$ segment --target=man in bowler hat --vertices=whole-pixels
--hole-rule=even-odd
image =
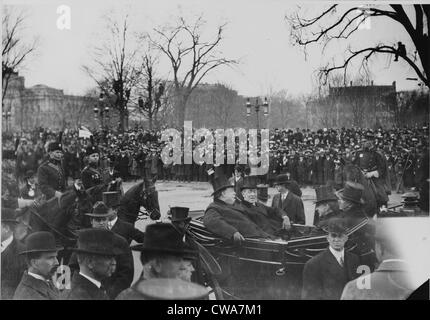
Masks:
[[[114,273],[109,277],[103,280],[102,283],[104,286],[109,297],[113,299],[123,290],[131,285],[134,274],[134,268],[133,257],[127,241],[124,237],[113,230],[110,226],[111,220],[115,215],[114,211],[103,203],[99,201],[95,204],[91,213],[85,214],[90,217],[92,228],[110,230],[117,235],[116,239],[117,243],[116,245],[121,248],[122,253],[116,256],[116,267]],[[69,265],[74,271],[79,272],[79,267],[76,253],[73,253]]]
[[[79,232],[77,247],[72,250],[77,253],[77,257],[79,265],[79,272],[75,272],[72,277],[71,285],[71,289],[66,291],[64,295],[64,299],[69,300],[109,300],[109,297],[102,283],[103,281],[112,276],[116,268],[116,257],[122,252],[118,245],[117,235],[110,231],[105,229],[96,229],[84,229]]]
[[[26,239],[25,249],[19,253],[25,256],[28,267],[27,271],[23,274],[22,278],[15,292],[13,299],[16,300],[59,300],[59,292],[52,281],[52,277],[56,270],[59,264],[57,258],[58,251],[62,250],[62,247],[57,247],[54,236],[49,232],[42,231],[30,234]]]
[[[328,224],[327,230],[328,232],[327,239],[329,243],[329,247],[324,251],[312,258],[305,264],[303,272],[303,278],[302,299],[315,300],[339,300],[343,289],[346,283],[358,277],[357,270],[359,263],[359,258],[355,254],[349,253],[345,250],[345,245],[348,239],[346,226],[342,218],[331,218]]]

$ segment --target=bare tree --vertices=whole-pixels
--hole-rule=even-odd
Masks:
[[[429,35],[430,25],[430,5],[389,5],[384,11],[379,5],[369,5],[364,8],[360,6],[345,7],[336,5],[331,6],[316,17],[310,18],[301,18],[297,12],[286,18],[291,27],[291,33],[294,43],[301,46],[306,50],[307,46],[313,44],[322,44],[324,49],[333,39],[349,39],[369,17],[373,18],[382,17],[396,22],[403,26],[410,37],[414,46],[408,53],[404,45],[400,42],[393,44],[378,43],[373,46],[353,50],[349,48],[343,63],[336,63],[328,64],[319,70],[319,74],[323,81],[327,82],[327,77],[333,70],[344,70],[345,77],[351,63],[355,58],[362,57],[361,64],[362,69],[368,70],[368,61],[374,54],[386,54],[395,56],[395,62],[400,57],[411,66],[419,78],[426,86],[430,87],[430,39]],[[407,14],[408,9],[415,12],[415,19],[410,18],[411,14]]]
[[[101,46],[95,46],[93,56],[94,62],[94,66],[83,66],[84,71],[96,82],[105,98],[105,101],[109,102],[114,109],[118,111],[120,120],[119,130],[124,131],[128,126],[128,117],[129,115],[128,104],[130,100],[130,94],[132,90],[141,79],[142,71],[142,63],[139,62],[138,48],[130,49],[132,41],[129,38],[129,32],[128,15],[119,23],[106,16],[106,25],[110,35],[110,39],[105,41]]]
[[[143,57],[142,76],[142,80],[143,87],[138,84],[137,89],[139,95],[138,102],[138,110],[143,113],[148,120],[149,124],[149,129],[152,130],[153,128],[154,121],[157,122],[157,117],[165,101],[163,98],[165,91],[165,81],[158,77],[157,78],[156,70],[158,62],[158,57],[154,56],[149,49]]]
[[[222,57],[222,53],[218,50],[223,38],[225,24],[218,27],[216,35],[213,39],[208,41],[202,40],[202,30],[206,23],[200,15],[193,24],[188,24],[184,18],[180,17],[178,22],[174,27],[154,28],[155,36],[149,36],[151,43],[167,57],[171,65],[173,73],[173,80],[175,92],[175,105],[177,113],[177,123],[179,126],[183,124],[185,117],[188,100],[192,92],[210,72],[221,66],[231,66],[237,63],[237,61]]]
[[[24,11],[18,13],[11,10],[7,6],[3,6],[2,31],[2,99],[4,100],[7,91],[10,78],[13,74],[17,74],[19,69],[30,54],[35,51],[38,42],[36,38],[31,42],[24,42],[21,33],[24,27],[25,19]]]

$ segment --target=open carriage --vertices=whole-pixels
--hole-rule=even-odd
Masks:
[[[216,277],[225,299],[300,299],[301,291],[301,281],[304,264],[310,259],[327,248],[328,244],[325,233],[316,234],[312,233],[313,227],[302,225],[293,225],[296,236],[288,240],[279,240],[247,239],[239,246],[218,237],[206,229],[202,222],[203,211],[194,211],[189,214],[195,217],[190,223],[190,230],[196,241],[205,247],[215,258],[220,265],[223,273]],[[346,245],[346,251],[355,253],[360,257],[362,264],[368,265],[374,263],[374,256],[372,248],[365,235],[369,227],[369,219],[363,219],[351,227],[347,231],[349,239]]]

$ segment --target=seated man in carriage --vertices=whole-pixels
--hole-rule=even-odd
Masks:
[[[240,187],[243,201],[236,200],[235,206],[244,211],[251,220],[266,232],[272,235],[279,235],[280,230],[285,229],[289,229],[291,226],[289,218],[287,214],[282,209],[269,207],[257,201],[257,176],[248,176],[244,178],[242,186]]]
[[[256,224],[249,218],[244,210],[234,205],[236,199],[236,195],[234,191],[234,186],[228,181],[224,175],[220,175],[215,177],[212,183],[214,200],[206,209],[203,219],[203,224],[208,230],[221,237],[239,242],[246,238],[257,238],[270,239],[274,237],[266,232]]]

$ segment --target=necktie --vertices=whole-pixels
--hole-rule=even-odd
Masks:
[[[343,268],[344,264],[344,260],[342,255],[339,259],[339,263]]]

